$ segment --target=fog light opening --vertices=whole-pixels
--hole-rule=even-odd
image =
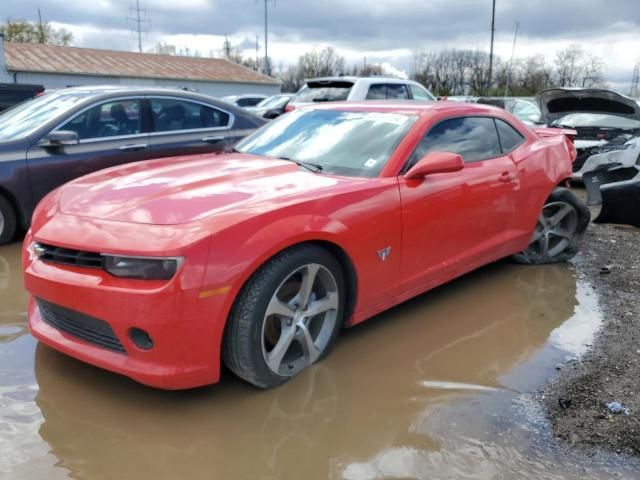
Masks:
[[[139,348],[143,350],[149,350],[153,348],[153,341],[149,334],[145,331],[138,328],[134,327],[129,330],[129,335],[134,344]]]

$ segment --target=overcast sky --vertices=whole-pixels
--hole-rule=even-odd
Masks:
[[[269,0],[269,53],[276,63],[294,63],[300,54],[315,47],[334,46],[350,62],[362,62],[365,55],[369,63],[386,63],[399,72],[409,73],[412,53],[416,51],[452,47],[489,49],[492,0]],[[515,58],[538,53],[553,57],[557,49],[576,43],[602,57],[606,65],[605,74],[610,85],[625,92],[629,90],[633,68],[640,59],[640,0],[496,0],[496,53],[504,58],[510,57],[516,20],[521,24],[515,52]],[[203,54],[220,51],[226,34],[233,44],[246,47],[245,54],[255,55],[256,34],[263,49],[264,0],[140,0],[140,7],[147,9],[143,17],[149,21],[143,39],[143,50],[161,41],[198,50]],[[44,19],[73,32],[75,46],[127,50],[137,50],[137,36],[131,32],[132,23],[125,20],[136,0],[0,0],[0,16],[36,20],[39,6]]]

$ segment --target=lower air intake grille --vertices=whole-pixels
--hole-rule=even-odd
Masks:
[[[57,329],[93,344],[115,352],[127,354],[126,351],[107,322],[53,304],[40,299],[36,299],[42,318],[49,325]]]

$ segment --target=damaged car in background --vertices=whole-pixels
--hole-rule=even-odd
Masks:
[[[542,91],[536,96],[543,120],[549,127],[574,129],[577,133],[574,143],[578,155],[573,165],[574,179],[583,182],[588,193],[587,204],[592,205],[602,204],[602,210],[594,222],[628,224],[640,227],[640,213],[637,208],[629,208],[640,201],[640,106],[635,100],[610,90],[593,88],[587,89],[555,88]]]

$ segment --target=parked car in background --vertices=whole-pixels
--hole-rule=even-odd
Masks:
[[[477,103],[493,105],[504,109],[511,113],[524,123],[530,125],[542,124],[540,111],[533,98],[524,97],[481,97],[476,100]]]
[[[225,102],[242,108],[251,107],[255,106],[268,97],[262,94],[245,94],[241,95],[235,95],[222,97],[221,100]]]
[[[28,100],[44,92],[45,90],[44,86],[40,85],[22,84],[0,83],[0,111],[3,111],[26,100]]]
[[[343,101],[384,100],[428,100],[435,101],[436,99],[428,90],[418,83],[413,81],[395,78],[377,77],[354,77],[326,77],[307,80],[304,85],[287,104],[286,110],[289,111],[304,105],[321,102]]]
[[[120,87],[77,87],[58,90],[42,95],[0,114],[0,245],[11,241],[17,228],[28,228],[34,207],[48,192],[72,179],[104,168],[150,158],[221,151],[266,122],[243,110],[207,96],[179,90]]]
[[[630,148],[629,140],[640,135],[640,107],[635,100],[610,90],[593,88],[584,89],[576,88],[551,88],[538,93],[536,97],[541,113],[541,121],[552,127],[574,129],[577,133],[575,145],[578,155],[573,167],[576,172],[580,170],[588,158],[595,154]]]
[[[31,333],[45,344],[88,363],[123,374],[148,385],[173,390],[218,382],[222,361],[241,378],[263,389],[281,384],[327,355],[343,326],[355,325],[405,300],[488,263],[513,255],[517,262],[532,264],[564,261],[576,253],[589,220],[589,209],[562,184],[570,177],[575,151],[564,130],[547,129],[543,137],[503,110],[484,105],[434,102],[385,101],[316,105],[281,116],[237,144],[234,152],[212,158],[206,155],[137,163],[82,177],[53,192],[38,207],[24,245],[25,285],[31,296],[28,312]]]
[[[258,116],[268,119],[274,119],[281,115],[285,112],[285,107],[293,96],[293,94],[280,94],[265,99],[254,107],[246,107],[246,110]]]

